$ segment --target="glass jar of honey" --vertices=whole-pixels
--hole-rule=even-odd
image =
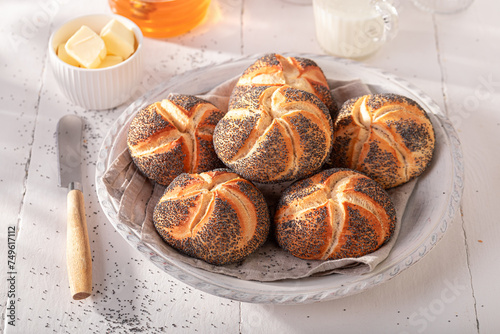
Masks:
[[[110,8],[114,13],[128,18],[139,26],[144,36],[156,38],[166,38],[180,35],[189,31],[201,23],[205,17],[211,0],[108,0]]]

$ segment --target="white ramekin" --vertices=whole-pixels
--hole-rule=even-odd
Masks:
[[[118,15],[109,14],[96,14],[76,18],[62,25],[51,36],[49,42],[49,62],[57,82],[64,95],[73,103],[87,109],[110,109],[123,103],[130,97],[141,81],[143,68],[142,63],[142,54],[143,35],[139,27],[128,19]],[[135,52],[126,60],[116,65],[100,69],[88,69],[76,67],[68,64],[59,59],[56,52],[58,45],[67,41],[82,25],[86,25],[98,33],[113,17],[119,20],[134,32],[137,44]]]

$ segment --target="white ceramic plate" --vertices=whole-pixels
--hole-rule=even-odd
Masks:
[[[335,299],[361,292],[389,280],[424,257],[444,235],[459,206],[463,187],[463,160],[459,140],[450,122],[431,98],[409,83],[391,74],[352,61],[325,56],[302,54],[297,55],[315,60],[323,70],[327,78],[342,80],[362,79],[376,93],[388,92],[404,95],[417,101],[428,112],[435,129],[437,146],[431,166],[419,179],[416,187],[408,203],[402,222],[401,230],[396,243],[389,256],[371,272],[360,276],[344,275],[334,275],[294,280],[284,280],[272,282],[247,281],[224,275],[208,272],[171,259],[165,258],[139,239],[139,235],[118,219],[117,207],[107,192],[102,180],[102,176],[109,165],[126,146],[126,133],[129,123],[137,111],[142,107],[166,97],[171,92],[190,94],[200,94],[241,73],[261,55],[239,59],[185,73],[166,82],[149,92],[129,106],[111,127],[103,143],[98,157],[96,177],[97,193],[103,210],[112,224],[123,237],[156,265],[167,273],[193,287],[211,294],[239,301],[261,303],[293,304]]]

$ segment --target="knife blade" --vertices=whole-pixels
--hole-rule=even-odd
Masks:
[[[71,294],[73,299],[78,300],[86,298],[91,295],[92,289],[92,264],[85,212],[85,208],[81,178],[81,154],[83,127],[83,122],[81,118],[75,115],[66,115],[59,120],[57,127],[58,164],[59,168],[59,186],[68,188],[67,201],[67,239],[66,252],[68,276]]]

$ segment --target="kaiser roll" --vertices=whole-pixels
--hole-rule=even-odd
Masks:
[[[229,171],[220,169],[204,173],[196,174],[181,174],[168,186],[164,194],[154,209],[153,219],[154,225],[161,236],[171,246],[188,255],[215,265],[222,265],[241,261],[265,242],[270,228],[270,219],[267,205],[262,194],[252,183]]]
[[[313,174],[321,167],[331,152],[333,124],[329,112],[323,103],[313,94],[286,86],[259,86],[257,87],[247,87],[231,97],[228,112],[217,125],[214,132],[214,148],[220,159],[230,168],[247,179],[261,183],[273,183],[293,180]]]
[[[298,181],[284,191],[278,205],[274,220],[275,233],[278,243],[281,247],[297,257],[310,260],[331,260],[360,257],[376,250],[390,239],[394,231],[396,222],[396,213],[390,198],[383,188],[376,182],[360,173],[347,169],[334,169],[323,171],[309,178]]]
[[[184,172],[193,173],[206,171],[223,166],[215,153],[213,146],[213,131],[217,123],[224,115],[222,111],[212,104],[195,96],[187,95],[173,95],[167,99],[152,104],[139,111],[130,124],[127,140],[128,149],[138,169],[153,181],[166,186],[178,175]]]
[[[303,90],[318,96],[331,112],[333,117],[337,112],[337,107],[322,69],[313,60],[300,57],[285,57],[275,53],[267,54],[256,60],[253,64],[248,67],[240,77],[236,85],[235,90],[242,86],[277,85],[287,85],[297,89]]]
[[[335,122],[334,129],[334,142],[331,159],[333,167],[346,167],[360,171],[377,181],[386,189],[400,185],[418,176],[427,168],[431,161],[435,145],[435,137],[432,124],[425,111],[415,101],[403,96],[392,94],[378,94],[374,95],[367,95],[349,100],[344,103]]]

